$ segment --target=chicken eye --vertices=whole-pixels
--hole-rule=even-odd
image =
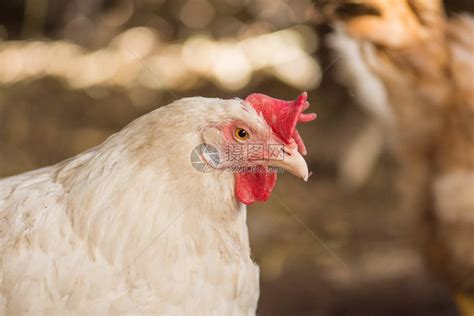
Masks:
[[[245,129],[241,128],[236,128],[234,134],[237,140],[247,140],[249,138],[249,134]]]

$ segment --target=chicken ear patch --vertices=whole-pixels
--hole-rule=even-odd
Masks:
[[[314,113],[307,114],[303,113],[309,106],[307,99],[307,93],[303,92],[295,101],[286,101],[270,97],[266,95],[257,93],[249,95],[245,100],[248,103],[255,109],[257,113],[261,113],[264,118],[275,134],[286,143],[289,144],[293,140],[297,145],[299,150],[302,155],[306,155],[306,148],[296,128],[297,123],[299,122],[303,123],[312,121],[316,118],[316,114]]]

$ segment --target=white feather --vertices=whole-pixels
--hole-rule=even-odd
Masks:
[[[328,44],[337,52],[341,64],[339,74],[341,80],[347,85],[355,90],[355,96],[360,105],[364,107],[378,120],[386,124],[390,124],[393,120],[393,115],[388,102],[386,90],[383,82],[371,71],[367,65],[374,61],[372,44],[361,42],[348,36],[340,25],[336,29],[335,33],[329,36]]]

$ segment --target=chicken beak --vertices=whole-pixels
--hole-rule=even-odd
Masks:
[[[294,175],[302,179],[306,182],[308,180],[309,174],[308,168],[306,162],[303,157],[298,151],[297,147],[291,148],[286,146],[282,148],[283,154],[279,158],[271,159],[270,158],[269,165],[275,167],[280,167]]]

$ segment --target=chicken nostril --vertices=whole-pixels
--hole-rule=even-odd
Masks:
[[[283,155],[286,155],[291,156],[291,152],[287,150],[284,148],[282,148]]]
[[[347,2],[337,7],[334,12],[336,16],[342,19],[348,19],[360,16],[370,15],[377,16],[381,16],[381,12],[377,8],[364,4],[352,2]]]

